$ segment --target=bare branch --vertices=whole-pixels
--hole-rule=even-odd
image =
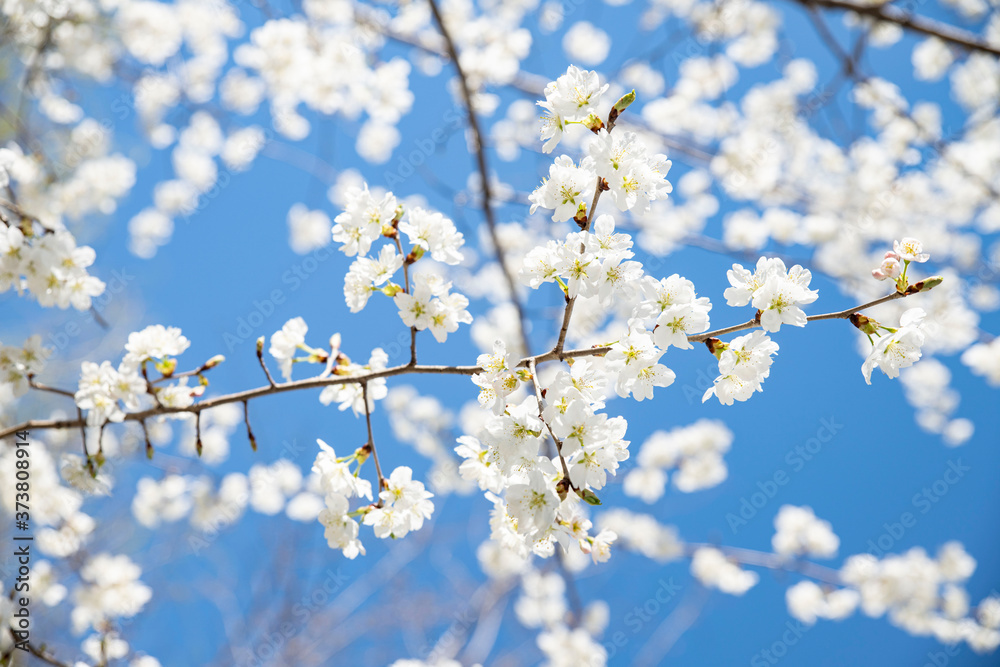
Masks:
[[[28,378],[29,386],[34,389],[51,393],[71,398],[75,400],[75,396],[74,392],[53,387],[36,382],[33,375],[29,375]]]
[[[898,9],[887,2],[877,5],[863,5],[843,0],[793,0],[807,7],[814,6],[849,11],[881,21],[892,23],[910,31],[934,37],[969,51],[976,51],[1000,56],[1000,48],[991,45],[972,34],[949,25]]]
[[[778,554],[743,548],[701,543],[685,543],[684,548],[686,557],[692,557],[695,551],[701,548],[712,548],[720,550],[730,559],[741,564],[798,573],[821,582],[838,586],[843,584],[840,574],[837,570],[807,561]]]
[[[512,301],[518,314],[522,343],[525,354],[530,354],[530,344],[524,324],[526,320],[523,305],[519,299],[517,282],[506,265],[496,228],[496,224],[492,202],[493,198],[483,139],[473,101],[468,79],[463,69],[452,37],[446,27],[442,16],[435,0],[428,0],[434,19],[445,41],[447,52],[455,67],[468,116],[468,122],[476,152],[476,159],[482,187],[482,207],[484,216],[500,267],[504,275]]]
[[[256,346],[256,355],[260,365],[267,379],[269,384],[273,388],[277,386],[267,367],[263,355],[263,344],[264,338],[260,337],[257,341]]]
[[[410,365],[406,364],[352,376],[322,376],[256,388],[217,397],[184,407],[170,407],[158,405],[145,410],[125,414],[122,421],[140,421],[160,415],[186,413],[198,415],[202,411],[229,403],[247,401],[256,398],[286,392],[344,384],[365,384],[368,380],[410,374],[426,374],[473,375],[484,370],[478,366]],[[524,368],[551,361],[603,355],[610,351],[610,345],[557,352],[553,350],[543,354],[522,358],[516,367]],[[78,419],[44,420],[31,420],[0,430],[0,439],[22,430],[29,429],[41,430],[83,427],[87,424],[78,409]],[[808,321],[847,319],[854,313],[890,301],[909,296],[919,291],[896,292],[864,304],[840,311],[806,317]],[[744,323],[687,337],[690,342],[702,342],[710,338],[761,326],[755,319]]]
[[[384,478],[373,436],[370,411],[368,400],[368,383],[364,382],[361,386],[365,410],[368,438],[366,446],[370,449],[375,466],[378,479],[378,491],[376,495],[380,495],[375,506],[381,507],[383,502],[380,496],[381,491],[388,487]]]

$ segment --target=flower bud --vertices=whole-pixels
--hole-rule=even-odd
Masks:
[[[404,258],[405,263],[411,265],[418,261],[425,253],[425,249],[420,246],[414,246],[408,255]]]
[[[720,359],[723,352],[728,348],[728,344],[724,343],[719,338],[709,338],[704,341],[710,352],[715,356]]]
[[[877,321],[872,318],[863,315],[859,313],[854,313],[848,318],[853,325],[864,333],[870,335],[875,334],[881,326]]]
[[[636,99],[636,91],[633,89],[621,97],[614,105],[613,109],[619,113],[619,114],[627,109]]]
[[[596,114],[590,113],[582,122],[586,127],[596,134],[602,129],[604,128],[604,123]]]
[[[582,489],[577,492],[581,499],[585,502],[589,504],[594,506],[598,506],[602,504],[598,496],[588,489]]]
[[[910,294],[929,291],[942,283],[944,279],[942,276],[933,276],[920,281],[919,281],[910,286],[906,290],[906,294]]]
[[[176,368],[177,363],[175,359],[165,358],[155,364],[155,368],[165,377],[171,376]]]
[[[617,101],[609,114],[609,127],[613,127],[619,115],[623,112],[635,101],[636,98],[635,89],[624,95]]]
[[[881,274],[885,276],[882,279],[888,278],[895,279],[901,275],[902,267],[898,259],[890,257],[886,257],[882,262],[877,270]],[[876,274],[873,270],[873,276]]]
[[[203,365],[203,369],[206,370],[213,368],[218,365],[225,361],[225,356],[220,354],[212,357]]]

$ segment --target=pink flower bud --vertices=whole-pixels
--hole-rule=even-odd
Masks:
[[[885,258],[879,267],[879,271],[887,277],[893,279],[898,278],[902,271],[902,266],[897,258]]]

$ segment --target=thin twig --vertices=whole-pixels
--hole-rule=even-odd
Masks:
[[[695,551],[701,548],[712,548],[720,550],[730,559],[741,564],[798,573],[821,582],[838,586],[843,584],[840,574],[837,570],[808,561],[788,557],[783,555],[744,548],[702,543],[685,543],[684,548],[685,557],[692,557]]]
[[[243,400],[244,412],[244,418],[248,439],[252,449],[255,453],[257,450],[257,443],[251,428],[249,417],[248,406],[249,400]]]
[[[476,159],[482,187],[482,208],[484,216],[497,259],[506,281],[512,301],[518,314],[522,343],[525,354],[530,354],[530,344],[524,324],[526,320],[523,305],[520,301],[517,282],[504,261],[503,252],[497,232],[492,202],[493,197],[482,132],[475,111],[467,76],[463,69],[452,37],[447,29],[437,4],[436,0],[428,0],[433,16],[445,42],[448,55],[454,65],[460,84],[460,88],[467,111],[469,127],[472,133],[476,151]]]
[[[798,4],[850,11],[857,14],[870,17],[880,21],[896,24],[907,30],[938,38],[969,51],[978,51],[1000,57],[1000,49],[979,39],[975,35],[946,24],[900,10],[887,2],[877,5],[863,5],[843,0],[794,0]]]
[[[362,384],[373,379],[412,374],[474,375],[484,370],[479,366],[410,365],[406,364],[352,376],[323,376],[260,387],[217,397],[184,407],[157,406],[137,412],[126,413],[122,421],[138,421],[162,415],[186,413],[194,414],[225,404],[286,392],[345,384]],[[612,349],[609,345],[560,352],[550,351],[539,355],[524,357],[517,363],[516,368],[527,368],[532,363],[539,364],[557,360],[604,355]],[[31,420],[0,430],[0,438],[5,438],[21,430],[32,429],[42,430],[81,427],[87,425],[78,409],[79,419]],[[867,303],[840,311],[807,317],[808,321],[836,319],[847,319],[855,312],[916,293],[905,293],[896,292]],[[702,342],[708,338],[757,327],[760,323],[752,321],[717,330],[688,336],[689,342]]]
[[[404,255],[398,229],[396,229],[394,240],[400,255],[404,257],[403,265],[405,285],[404,292],[410,295],[411,291],[407,257]],[[409,365],[415,366],[417,362],[416,345],[416,340],[417,328],[414,326],[410,328],[410,349],[411,355]]]
[[[201,436],[201,427],[200,423],[201,417],[201,413],[200,411],[195,414],[196,439],[195,448],[196,452],[199,457],[202,455],[203,447]]]
[[[570,322],[574,309],[576,297],[570,298],[567,293],[567,301],[561,326],[556,343],[553,350],[557,355],[562,353],[567,335]],[[595,188],[595,194],[585,220],[581,226],[582,231],[587,232],[591,227],[595,212],[603,190],[604,179],[598,175]],[[607,130],[609,133],[613,130],[615,123],[611,118],[609,113],[609,121],[607,125]],[[581,256],[585,251],[585,244],[581,243],[580,250]]]
[[[75,400],[75,396],[74,392],[58,388],[53,387],[36,382],[33,375],[29,375],[28,378],[29,386],[34,389],[68,397]]]
[[[378,494],[379,498],[376,504],[377,507],[381,507],[383,503],[380,494],[382,490],[387,488],[387,484],[383,475],[382,470],[374,441],[368,398],[368,382],[361,383],[364,403],[368,437],[367,445],[370,449],[375,466],[378,479]]]
[[[537,375],[536,361],[530,358],[528,367],[531,374],[538,408],[538,416],[548,431],[550,436],[555,444],[558,457],[560,461],[564,476],[571,489],[576,489],[571,480],[567,463],[562,453],[562,442],[555,435],[551,427],[544,418],[543,413],[544,406],[541,387]]]
[[[140,423],[143,433],[144,437],[146,454],[148,459],[152,459],[154,455],[154,448],[151,442],[149,435],[147,426],[145,420],[141,420]]]
[[[41,648],[35,646],[29,642],[24,645],[26,645],[28,652],[43,662],[54,667],[71,667],[70,663],[63,662],[57,659],[53,656],[47,653]]]
[[[879,305],[883,303],[908,296],[915,293],[896,292],[864,304],[840,311],[810,316],[806,318],[808,322],[835,319],[848,319],[856,312]],[[744,323],[708,332],[688,336],[689,342],[703,342],[707,339],[740,331],[760,327],[760,323],[756,318]]]
[[[271,388],[273,388],[277,386],[266,365],[266,363],[263,357],[263,337],[258,339],[256,347],[256,355],[260,365],[266,377]]]

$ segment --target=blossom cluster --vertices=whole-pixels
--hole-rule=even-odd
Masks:
[[[776,532],[771,541],[776,553],[791,556],[811,556],[823,558],[829,558],[835,555],[839,545],[839,539],[832,530],[830,523],[817,518],[811,508],[786,505],[779,510],[774,522]]]
[[[119,422],[124,419],[125,410],[134,411],[139,409],[147,395],[163,407],[182,408],[190,406],[204,391],[204,385],[188,387],[188,377],[181,377],[173,384],[155,385],[148,380],[146,364],[151,361],[165,380],[169,380],[176,366],[176,357],[185,351],[191,344],[178,328],[153,325],[130,335],[125,346],[126,354],[116,369],[109,360],[101,363],[84,362],[75,399],[78,408],[87,411],[88,425],[99,426],[107,422]],[[222,361],[222,357],[216,357],[208,363],[214,365]]]
[[[366,551],[358,536],[359,524],[354,517],[361,516],[364,524],[372,527],[377,538],[401,538],[411,531],[419,530],[433,512],[432,493],[426,491],[422,482],[412,479],[412,470],[405,466],[397,467],[384,481],[380,478],[382,486],[376,503],[361,507],[352,512],[349,508],[349,500],[353,497],[373,499],[371,483],[357,476],[361,466],[367,459],[371,451],[370,447],[360,449],[350,456],[338,458],[333,448],[318,439],[320,450],[316,457],[313,469],[324,497],[325,507],[318,513],[318,520],[324,527],[324,534],[331,548],[339,549],[351,560]],[[357,462],[357,469],[353,472],[349,469],[350,464]]]
[[[50,351],[42,346],[41,336],[35,335],[28,338],[21,346],[7,345],[0,344],[0,388],[7,386],[13,397],[23,396],[29,389],[30,377],[38,374],[44,368],[44,362]]]
[[[727,478],[728,472],[723,456],[730,448],[734,435],[722,422],[703,419],[688,426],[674,429],[670,432],[656,431],[642,444],[637,458],[639,466],[631,470],[625,478],[624,489],[626,495],[638,497],[650,504],[663,496],[667,480],[667,470],[676,469],[673,478],[674,487],[683,492],[692,492],[718,485]]]
[[[848,587],[857,591],[861,610],[868,616],[877,617],[887,614],[890,622],[918,636],[933,636],[945,643],[965,642],[977,652],[993,651],[1000,645],[1000,605],[995,597],[984,599],[975,615],[970,615],[969,596],[963,585],[975,571],[976,561],[956,542],[948,542],[939,549],[934,559],[921,548],[914,548],[900,555],[890,555],[880,559],[868,553],[849,557],[841,570],[841,577]]]
[[[633,131],[612,135],[613,123],[606,129],[601,118],[600,100],[608,85],[601,86],[596,72],[580,70],[572,65],[566,73],[545,88],[546,101],[538,103],[548,112],[542,132],[545,152],[551,152],[558,143],[567,124],[580,123],[593,130],[597,136],[588,144],[587,153],[578,164],[566,155],[557,157],[549,170],[548,178],[530,195],[532,213],[539,207],[552,210],[552,220],[556,222],[574,219],[585,228],[597,189],[608,190],[619,210],[648,211],[651,201],[666,198],[673,189],[665,177],[672,164],[663,154],[649,155]],[[629,104],[629,97],[623,97],[613,108],[612,114],[617,115]]]
[[[105,283],[86,271],[95,261],[95,251],[88,246],[77,246],[74,237],[68,231],[60,231],[38,235],[26,236],[20,227],[3,225],[0,229],[0,293],[13,289],[20,294],[27,293],[36,299],[41,306],[65,308],[71,307],[83,311],[90,310],[93,298],[104,293]],[[0,209],[4,208],[0,201]]]
[[[705,585],[737,595],[756,585],[758,574],[742,568],[737,551],[682,543],[674,528],[618,508],[592,517],[600,492],[630,456],[626,420],[606,412],[610,392],[643,401],[676,379],[662,360],[671,346],[686,350],[705,338],[720,373],[704,396],[729,406],[761,390],[779,347],[767,334],[808,323],[803,307],[817,300],[809,269],[762,256],[754,272],[734,263],[725,295],[728,306],[756,308],[749,332],[725,342],[707,334],[712,303],[677,273],[661,280],[646,274],[622,225],[637,224],[636,244],[655,254],[702,227],[719,205],[709,193],[712,176],[730,196],[761,205],[725,217],[723,246],[762,252],[768,242],[815,244],[811,265],[837,278],[868,274],[869,244],[883,242],[911,215],[959,268],[974,269],[980,248],[960,234],[948,242],[928,217],[963,225],[991,202],[963,185],[958,162],[989,182],[990,166],[966,159],[989,128],[953,143],[955,158],[919,174],[920,151],[940,134],[940,112],[925,106],[912,111],[890,83],[874,78],[855,88],[856,103],[871,110],[877,135],[842,150],[817,136],[798,116],[799,98],[815,86],[815,67],[792,60],[777,81],[752,87],[739,106],[721,99],[740,77],[735,64],[759,65],[777,49],[777,15],[756,1],[725,10],[698,1],[681,18],[725,45],[724,53],[685,60],[672,90],[640,111],[651,130],[615,125],[636,96],[628,92],[608,110],[600,74],[573,66],[544,89],[543,151],[550,154],[575,125],[589,132],[578,156],[559,155],[529,200],[558,223],[574,219],[581,231],[538,243],[528,234],[519,278],[532,289],[555,282],[568,304],[558,342],[542,371],[502,339],[478,359],[479,417],[463,420],[455,460],[442,444],[450,424],[432,417],[443,407],[404,393],[393,399],[393,428],[436,461],[431,479],[481,490],[492,505],[491,540],[479,556],[490,575],[522,576],[516,614],[525,626],[543,628],[537,643],[551,664],[604,663],[608,654],[596,639],[608,620],[592,607],[570,627],[561,577],[532,569],[530,555],[550,556],[560,547],[570,570],[607,560],[615,544],[664,562],[690,554],[692,574]],[[133,253],[149,258],[170,235],[174,216],[190,214],[221,180],[220,164],[235,172],[247,167],[271,138],[258,126],[232,127],[203,109],[193,111],[179,132],[165,120],[171,108],[212,103],[217,90],[223,109],[250,116],[268,99],[277,132],[301,140],[311,128],[299,109],[364,119],[356,144],[365,160],[385,163],[401,139],[395,126],[413,104],[407,61],[374,57],[382,28],[423,44],[438,36],[425,11],[406,6],[391,22],[359,5],[349,12],[381,28],[362,29],[335,4],[305,0],[300,17],[264,21],[230,59],[227,41],[243,28],[235,10],[224,3],[79,2],[70,10],[5,3],[2,12],[25,63],[40,57],[39,112],[67,126],[78,162],[64,174],[51,174],[14,144],[0,150],[0,214],[0,290],[30,294],[43,305],[86,310],[105,285],[87,272],[95,254],[63,228],[62,218],[110,211],[133,184],[135,167],[129,159],[107,153],[106,138],[91,141],[93,124],[45,71],[73,68],[100,81],[126,56],[145,66],[135,86],[135,108],[155,148],[169,148],[176,178],[156,185],[154,203],[129,222]],[[370,434],[368,443],[342,457],[322,440],[310,475],[285,458],[214,480],[173,473],[139,480],[131,507],[135,520],[150,529],[188,517],[196,530],[209,531],[237,521],[245,510],[321,523],[328,545],[352,559],[365,552],[358,525],[367,524],[380,539],[418,531],[434,512],[433,496],[405,465],[396,467],[373,488],[359,472],[376,451]],[[377,291],[392,299],[403,324],[443,342],[471,319],[469,298],[452,290],[466,261],[463,236],[446,216],[365,185],[347,191],[337,219],[294,206],[288,217],[300,249],[333,239],[352,260],[343,288],[348,308],[359,313]],[[973,615],[963,584],[976,565],[958,544],[948,544],[933,560],[920,550],[885,558],[852,556],[841,571],[842,589],[798,582],[786,594],[790,612],[805,622],[846,617],[858,607],[916,633],[989,651],[1000,643],[1000,601],[987,597]],[[114,454],[102,426],[153,406],[184,422],[184,436],[210,466],[226,458],[229,434],[242,417],[233,405],[185,413],[208,385],[204,375],[221,357],[176,378],[176,358],[191,345],[178,329],[155,325],[130,335],[121,364],[84,362],[75,399],[97,436],[98,453]],[[899,311],[895,329],[862,316],[851,320],[873,343],[861,370],[867,384],[876,365],[892,379],[928,352],[967,348],[962,361],[992,384],[1000,383],[1000,347],[995,340],[972,345],[979,323],[958,285],[926,307]],[[625,493],[652,503],[664,494],[669,470],[675,487],[685,493],[717,485],[729,475],[723,458],[734,437],[722,423],[702,420],[684,428],[652,434],[625,480]],[[532,38],[518,24],[525,10],[515,3],[475,18],[465,3],[447,3],[443,24],[454,27],[474,111],[488,116],[501,101],[482,86],[513,81]],[[375,347],[366,365],[350,361],[336,333],[325,347],[309,346],[305,320],[296,316],[271,336],[269,352],[287,383],[297,363],[321,364],[321,402],[368,415],[388,392],[385,376],[389,355]],[[58,558],[78,553],[95,527],[81,510],[83,494],[108,493],[115,479],[77,456],[41,454],[37,462],[39,549]],[[99,555],[84,563],[72,621],[81,630],[136,614],[151,597],[128,557]],[[809,508],[784,506],[775,518],[774,561],[834,556],[840,540]],[[675,204],[660,132],[691,136],[711,147],[707,168],[687,175],[678,188],[688,202]],[[910,401],[927,407],[921,425],[945,423],[952,411],[945,376],[929,364],[905,383]],[[0,347],[0,388],[23,395],[44,356],[37,336],[20,348]],[[895,281],[899,296],[909,295],[908,266],[930,259],[919,240],[906,236],[881,257],[874,279]],[[957,101],[970,109],[993,103],[971,83],[996,68],[974,55],[952,70]],[[568,32],[563,47],[595,64],[607,57],[607,34],[581,21]],[[565,355],[562,341],[579,339],[581,314],[603,317],[610,309],[622,316],[595,334],[593,354]],[[863,234],[838,234],[837,221],[870,215],[881,192],[901,193],[896,209]],[[919,76],[941,77],[955,60],[942,43],[928,39],[913,52]],[[83,652],[97,659],[126,657],[129,647],[115,632],[86,639]],[[622,78],[663,95],[664,77],[638,63]],[[920,190],[963,194],[955,212],[932,206]],[[972,433],[966,419],[939,427],[947,440],[964,441]],[[892,42],[893,25],[870,24],[872,41]],[[604,192],[625,217],[595,216]],[[164,426],[162,414],[141,425],[148,444]],[[986,304],[997,291],[984,284],[970,299]],[[86,17],[111,17],[99,39]],[[656,25],[663,10],[653,7],[643,20]],[[936,402],[924,382],[938,374]],[[657,230],[664,211],[678,222]],[[929,326],[954,314],[955,327]],[[420,66],[429,72],[441,64],[430,56]],[[514,321],[513,311],[496,310],[496,317]],[[426,257],[451,268],[427,269]],[[975,1],[958,5],[972,16]],[[506,236],[523,235],[513,223]],[[0,621],[8,611],[0,595]]]
[[[426,254],[442,264],[455,265],[464,260],[460,249],[464,242],[463,235],[457,231],[452,221],[440,214],[418,207],[405,207],[389,192],[377,198],[366,186],[347,192],[345,210],[335,218],[332,238],[342,244],[341,249],[348,257],[357,256],[347,274],[344,286],[345,299],[352,313],[363,309],[374,292],[380,292],[395,299],[403,324],[418,331],[430,329],[437,342],[445,342],[448,334],[457,331],[459,323],[472,323],[472,317],[466,309],[470,303],[464,295],[450,292],[452,284],[437,273],[421,272],[401,286],[390,281],[400,268],[413,265]],[[406,257],[397,253],[393,244],[386,244],[379,251],[377,257],[367,257],[373,245],[379,238],[394,239],[401,251],[400,233],[406,235],[412,248]]]

